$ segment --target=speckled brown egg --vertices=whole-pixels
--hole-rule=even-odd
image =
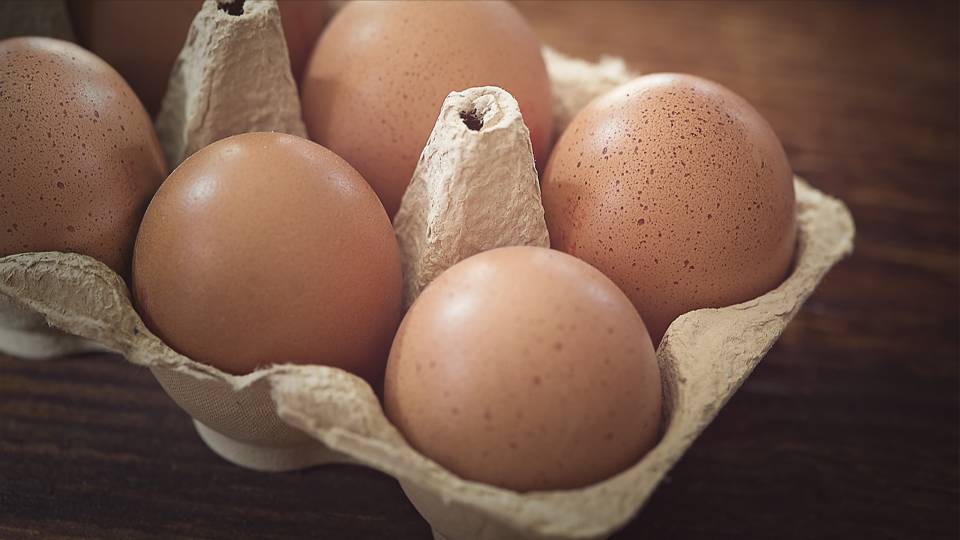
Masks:
[[[746,101],[721,85],[691,75],[661,74],[638,78],[595,100],[575,117],[557,144],[542,181],[542,198],[552,246],[589,262],[610,277],[631,298],[658,344],[671,322],[681,314],[698,308],[727,306],[754,298],[778,286],[790,268],[795,242],[795,200],[791,168],[779,140],[767,122]]]
[[[150,329],[178,352],[229,373],[243,374],[271,364],[292,363],[322,364],[342,368],[375,382],[380,378],[401,313],[401,274],[399,250],[391,224],[373,190],[351,166],[328,150],[308,140],[280,133],[249,133],[222,139],[193,154],[170,175],[149,205],[137,238],[133,268],[133,289],[139,312]]]
[[[557,251],[535,247],[506,247],[477,254],[451,267],[427,287],[405,316],[391,350],[385,382],[385,411],[413,447],[463,478],[521,491],[577,488],[608,478],[637,462],[657,441],[661,409],[661,387],[656,355],[644,325],[628,298],[603,274],[582,261]]]
[[[191,24],[202,4],[201,0],[70,0],[69,7],[79,42],[111,64],[123,75],[140,97],[151,114],[156,114],[159,110],[175,60],[183,47]],[[328,2],[317,0],[279,0],[279,7],[294,80],[299,81],[309,55],[323,27],[329,19],[331,8]],[[234,2],[228,8],[225,4],[223,10],[236,13],[243,8]]]
[[[373,186],[391,217],[395,214],[437,117],[444,98],[452,91],[487,85],[504,88],[517,99],[539,163],[544,163],[550,147],[552,127],[551,88],[536,35],[513,6],[505,2],[352,2],[343,7],[324,31],[310,59],[301,87],[304,117],[311,138],[339,154],[358,169]]]
[[[128,85],[110,66],[89,52],[73,44],[46,38],[16,38],[0,41],[0,164],[0,256],[23,252],[50,251],[75,252],[97,258],[125,278],[128,273],[133,245],[141,215],[166,173],[162,153],[148,115]]]

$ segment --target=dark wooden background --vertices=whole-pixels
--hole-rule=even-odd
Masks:
[[[542,39],[567,53],[593,59],[604,53],[622,55],[639,71],[684,71],[715,79],[745,96],[769,119],[784,143],[796,172],[848,203],[858,226],[855,255],[832,271],[758,369],[668,477],[641,512],[617,538],[958,538],[958,489],[958,41],[958,3],[592,3],[520,4]],[[0,538],[36,537],[209,538],[429,538],[428,528],[390,477],[357,467],[330,467],[285,474],[251,473],[220,460],[199,441],[186,415],[171,402],[148,373],[107,355],[34,363],[0,356]]]

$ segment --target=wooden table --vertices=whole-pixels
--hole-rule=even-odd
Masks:
[[[958,4],[840,3],[599,3],[521,4],[521,9],[544,40],[564,52],[592,59],[604,53],[622,55],[638,71],[687,71],[717,80],[745,96],[766,116],[782,139],[796,172],[850,205],[858,227],[855,255],[832,271],[757,370],[618,538],[957,538],[958,529],[958,103]],[[0,537],[240,538],[429,538],[429,530],[390,477],[355,467],[329,467],[288,474],[260,474],[237,468],[217,458],[199,441],[188,418],[169,400],[148,372],[110,356],[89,356],[39,364],[0,356]]]

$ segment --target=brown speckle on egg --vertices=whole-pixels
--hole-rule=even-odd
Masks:
[[[543,178],[542,198],[553,247],[580,257],[604,272],[629,295],[658,344],[672,320],[684,312],[703,307],[721,307],[754,298],[779,285],[789,269],[795,242],[795,203],[791,168],[779,140],[764,119],[744,100],[720,85],[693,76],[666,74],[641,77],[595,100],[577,115],[557,144]],[[596,175],[583,175],[581,164],[595,169]]]
[[[46,38],[16,38],[0,41],[0,126],[0,187],[5,203],[0,206],[0,225],[11,232],[0,238],[0,256],[25,251],[74,251],[98,259],[126,278],[128,273],[133,244],[142,213],[166,174],[162,154],[148,115],[123,79],[105,62],[74,44]],[[127,133],[120,138],[118,129]]]

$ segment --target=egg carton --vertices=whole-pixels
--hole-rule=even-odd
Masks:
[[[437,539],[602,539],[626,524],[641,508],[659,482],[725,404],[767,352],[828,270],[853,249],[854,223],[845,205],[796,178],[798,241],[793,271],[778,288],[753,300],[720,309],[702,309],[682,315],[671,324],[657,351],[663,386],[663,437],[638,463],[611,478],[580,489],[520,493],[460,478],[412,448],[385,416],[376,394],[364,380],[337,368],[314,365],[278,365],[237,377],[178,354],[150,332],[134,309],[125,281],[100,262],[82,255],[52,252],[18,254],[0,258],[0,350],[19,356],[39,358],[93,350],[115,351],[132,363],[149,369],[172,399],[191,416],[199,436],[215,453],[240,466],[263,471],[284,471],[332,463],[355,463],[377,469],[396,478]],[[408,305],[433,276],[470,254],[502,245],[549,245],[529,137],[515,100],[501,88],[485,87],[452,93],[445,101],[395,222],[403,258]],[[156,126],[172,166],[192,152],[224,136],[249,131],[279,131],[304,136],[296,86],[290,75],[276,0],[246,0],[243,16],[228,15],[207,0],[196,17],[176,66]],[[553,88],[557,134],[589,100],[634,77],[621,60],[609,57],[594,64],[543,49]],[[483,119],[479,130],[466,125],[462,114]],[[467,216],[485,215],[484,222],[465,227]]]

